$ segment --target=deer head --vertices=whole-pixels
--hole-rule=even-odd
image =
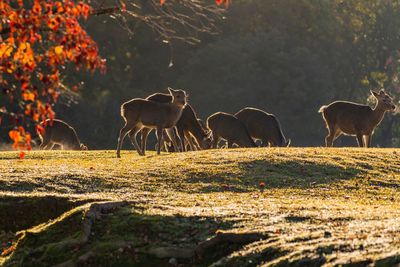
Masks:
[[[172,97],[172,103],[174,103],[181,107],[183,107],[186,105],[187,101],[187,96],[185,91],[181,90],[175,90],[171,88],[168,88],[168,90]]]
[[[379,92],[371,91],[371,94],[376,98],[378,102],[378,106],[385,110],[385,111],[394,110],[396,109],[396,105],[394,104],[393,99],[388,93],[386,93],[384,89],[381,89]]]

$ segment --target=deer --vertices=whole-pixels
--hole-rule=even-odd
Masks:
[[[196,113],[190,104],[188,104],[183,108],[182,114],[180,118],[176,124],[178,139],[180,142],[180,147],[182,151],[186,151],[185,138],[191,145],[191,136],[193,136],[199,148],[204,149],[208,149],[211,145],[211,139],[210,134],[206,132],[198,122]],[[160,93],[154,93],[145,99],[161,103],[171,102],[171,95]],[[151,129],[145,127],[142,131],[142,150],[146,145],[147,137],[151,130]],[[175,148],[175,151],[178,151],[176,141],[174,141],[176,135],[174,129],[169,129],[167,132]]]
[[[393,98],[382,89],[379,92],[371,91],[371,93],[377,101],[375,107],[371,108],[370,106],[344,101],[336,101],[328,105],[324,105],[319,109],[319,113],[321,113],[326,124],[326,126],[329,132],[325,139],[326,147],[332,147],[334,141],[342,134],[356,136],[359,147],[370,147],[372,142],[372,137],[374,130],[380,123],[383,119],[386,112],[395,110],[396,106],[393,102]]]
[[[234,144],[240,147],[257,147],[254,141],[251,137],[245,125],[236,117],[234,115],[222,112],[217,112],[208,117],[206,121],[207,128],[211,130],[213,139],[212,148],[217,148],[218,142],[222,139],[226,139],[228,146],[228,148],[232,148]]]
[[[275,116],[264,111],[256,108],[247,107],[242,109],[234,115],[241,121],[241,122],[245,124],[248,130],[251,137],[256,140],[261,140],[261,146],[271,146],[286,147],[290,145],[291,140],[286,140],[281,128],[280,124],[278,120]]]
[[[37,128],[37,134],[41,140],[40,149],[45,150],[53,149],[56,144],[60,146],[62,150],[66,149],[71,150],[88,150],[87,146],[81,143],[73,127],[61,120],[55,119],[48,119],[41,122]]]
[[[207,141],[205,145],[205,146],[198,142],[198,138],[196,138],[189,132],[185,132],[185,141],[184,143],[186,151],[195,151],[205,149],[209,149],[211,146],[212,139],[211,138],[211,131],[207,129],[207,127],[205,123],[202,119],[198,118],[197,117],[198,124],[201,126],[203,133],[207,134]]]
[[[121,105],[121,115],[125,122],[125,125],[121,128],[118,139],[117,150],[117,157],[120,158],[120,151],[123,140],[128,133],[132,143],[139,155],[144,156],[146,148],[145,145],[142,150],[138,144],[136,138],[137,134],[144,128],[156,129],[156,134],[158,143],[157,146],[157,154],[160,154],[163,135],[163,130],[174,127],[180,118],[183,110],[186,105],[186,92],[183,90],[175,90],[171,88],[168,88],[171,98],[170,102],[162,103],[140,98],[135,98],[126,102]]]

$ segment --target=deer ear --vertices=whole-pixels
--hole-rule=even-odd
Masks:
[[[377,98],[379,95],[380,94],[374,91],[370,90],[371,94],[375,97]]]
[[[170,87],[167,88],[170,94],[173,95],[174,95],[175,91],[175,90]]]

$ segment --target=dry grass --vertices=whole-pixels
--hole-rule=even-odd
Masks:
[[[260,232],[267,235],[267,239],[244,246],[228,246],[204,260],[177,260],[184,265],[205,266],[218,263],[223,266],[329,265],[357,263],[363,265],[371,263],[392,264],[400,261],[400,149],[393,149],[259,148],[209,151],[156,155],[151,153],[145,157],[139,157],[135,153],[126,151],[122,153],[122,159],[116,159],[114,151],[64,152],[30,152],[24,160],[19,160],[16,152],[0,152],[0,193],[6,201],[39,198],[45,196],[70,199],[80,199],[79,203],[96,200],[128,200],[130,206],[105,217],[97,223],[110,232],[100,232],[90,243],[74,251],[68,250],[63,257],[52,257],[42,251],[39,255],[25,252],[32,248],[55,242],[47,230],[34,235],[46,236],[32,242],[32,237],[25,237],[18,243],[16,252],[10,257],[3,258],[4,264],[22,263],[27,266],[31,259],[36,259],[35,265],[64,262],[64,257],[77,259],[86,253],[90,253],[84,264],[91,266],[98,264],[90,255],[107,255],[115,252],[124,264],[146,263],[144,248],[162,246],[190,247],[212,236],[218,228],[231,232]],[[132,224],[137,228],[138,224],[152,233],[143,236],[138,232],[132,232]],[[71,220],[68,229],[73,229],[79,221]],[[156,265],[167,266],[167,259],[158,261]],[[260,190],[260,182],[265,182],[265,191]],[[49,228],[62,227],[62,223],[57,223]],[[68,234],[58,241],[68,239]]]

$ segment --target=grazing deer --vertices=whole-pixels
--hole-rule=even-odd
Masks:
[[[79,139],[74,128],[69,125],[65,122],[61,120],[56,119],[52,120],[48,119],[45,121],[41,122],[37,128],[37,132],[41,141],[40,149],[53,149],[54,145],[60,145],[62,149],[79,150],[86,150],[88,149],[84,144],[80,143]]]
[[[257,140],[261,140],[263,146],[273,146],[286,147],[290,145],[290,139],[286,140],[285,136],[284,136],[279,122],[275,116],[259,109],[247,107],[239,111],[235,115],[239,120],[245,124],[248,130],[251,137]]]
[[[182,90],[174,90],[168,87],[171,97],[171,101],[167,103],[160,103],[144,99],[136,98],[126,102],[121,105],[121,115],[125,121],[125,126],[120,131],[117,149],[117,156],[119,159],[122,142],[128,132],[132,143],[136,149],[139,155],[145,155],[145,148],[141,149],[138,144],[136,138],[137,133],[145,127],[148,128],[156,129],[156,133],[158,142],[157,149],[157,154],[160,154],[161,147],[163,136],[163,130],[174,127],[179,119],[186,104],[186,93]]]
[[[338,101],[332,103],[326,106],[322,106],[318,112],[322,114],[329,132],[325,139],[326,145],[328,147],[332,147],[334,140],[342,134],[351,135],[355,135],[360,147],[371,147],[372,134],[377,126],[382,120],[386,112],[390,110],[395,110],[396,106],[394,104],[391,96],[389,95],[382,89],[379,93],[371,90],[371,94],[376,98],[377,102],[374,109],[368,106],[350,102]]]
[[[228,148],[230,148],[235,144],[241,147],[257,147],[257,146],[251,137],[245,125],[233,115],[226,113],[221,112],[217,112],[207,118],[207,126],[212,132],[213,140],[212,147],[217,148],[218,143],[221,138],[226,140],[228,144]]]
[[[197,119],[197,115],[191,106],[188,104],[183,108],[182,114],[180,118],[176,124],[177,131],[179,138],[182,151],[186,151],[185,138],[187,139],[190,145],[191,139],[192,134],[201,149],[206,149],[210,147],[211,143],[211,139],[208,133],[202,128]],[[171,101],[171,95],[160,93],[156,93],[146,98],[146,99],[157,102],[162,103],[166,103]],[[142,150],[146,145],[147,136],[152,129],[146,129],[146,128],[142,130]],[[173,129],[172,129],[167,132],[171,140],[174,144],[175,137],[175,133]],[[176,148],[176,140],[174,146]],[[174,150],[178,152],[178,149]]]
[[[211,133],[202,127],[198,120],[197,116],[195,112],[191,106],[188,106],[184,111],[181,120],[178,122],[177,127],[178,133],[181,139],[185,137],[191,149],[194,150],[197,148],[200,149],[209,149],[211,146]],[[187,150],[185,146],[183,146],[183,150]],[[194,137],[193,141],[192,135]]]
[[[187,141],[185,145],[186,150],[192,150],[192,151],[204,149],[209,149],[211,146],[212,139],[211,138],[211,131],[208,130],[206,125],[204,121],[202,119],[198,118],[197,119],[198,123],[201,128],[202,135],[203,139],[203,142],[199,142],[199,138],[194,137],[194,135],[189,134],[184,136],[186,141]],[[204,134],[207,134],[207,137],[204,137]]]

